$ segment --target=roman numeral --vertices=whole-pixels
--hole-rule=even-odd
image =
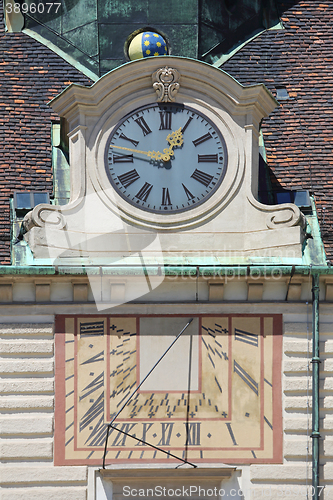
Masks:
[[[136,147],[139,143],[139,141],[134,140],[130,138],[129,138],[122,133],[121,133],[119,137],[120,138],[130,142]]]
[[[210,175],[197,169],[196,169],[192,175],[190,176],[194,179],[201,183],[207,187],[213,179],[213,176]]]
[[[96,335],[104,335],[104,321],[99,322],[80,323],[80,335],[81,337],[85,336]]]
[[[241,341],[248,344],[258,347],[258,335],[254,334],[238,329],[235,328],[235,341]]]
[[[142,201],[146,202],[149,195],[153,187],[154,186],[146,182],[145,183],[139,191],[135,196]]]
[[[185,193],[187,196],[188,200],[190,200],[194,198],[194,195],[188,190],[186,186],[182,183],[182,185],[184,189]]]
[[[201,423],[190,423],[190,422],[185,424],[186,428],[187,438],[187,444],[191,446],[200,445],[200,429]]]
[[[212,139],[212,135],[209,132],[204,135],[193,141],[192,141],[195,146],[197,146],[210,139],[211,137]]]
[[[94,380],[83,389],[82,392],[87,391],[88,389],[90,390],[83,395],[79,397],[80,402],[81,401],[92,393],[101,388],[104,386],[104,372],[101,373],[101,374],[97,376]]]
[[[168,188],[164,188],[163,186],[162,191],[162,205],[172,205]]]
[[[113,154],[113,163],[133,163],[133,154],[123,154],[125,155],[119,154]]]
[[[140,117],[135,120],[135,121],[140,127],[142,130],[144,136],[145,136],[152,132],[151,131],[148,125],[144,119],[143,117]]]
[[[226,423],[227,428],[232,441],[234,446],[238,446],[236,440],[230,423]]]
[[[99,416],[103,415],[104,409],[104,393],[103,391],[95,402],[94,402],[83,416],[80,421],[80,432],[84,429],[89,425]],[[91,433],[90,438],[93,437]]]
[[[118,430],[118,434],[114,440],[112,444],[112,446],[125,446],[126,439],[129,435],[129,433],[133,428],[133,427],[137,425],[136,423],[132,424],[124,423],[119,430],[122,432],[119,432]],[[115,429],[115,432],[117,432],[117,429]]]
[[[186,130],[190,123],[193,119],[193,117],[189,117],[188,121],[186,123],[182,129],[182,133],[184,134],[185,130]]]
[[[234,359],[234,372],[236,372],[248,386],[258,397],[258,384]]]
[[[101,351],[101,352],[90,358],[81,364],[82,365],[98,362],[103,361],[104,359],[104,351]]]
[[[118,178],[122,185],[126,188],[138,179],[141,177],[139,175],[135,169],[132,170],[127,172],[123,174],[118,176]]]
[[[141,440],[146,442],[147,440],[147,434],[149,430],[153,425],[153,423],[143,423],[142,435]],[[143,443],[139,442],[135,445],[138,446],[147,446]]]
[[[218,154],[209,154],[205,155],[198,155],[198,163],[204,162],[208,162],[217,163],[218,161]]]
[[[162,427],[162,436],[157,446],[169,446],[173,429],[174,423],[161,423]]]
[[[163,112],[160,112],[160,119],[161,121],[159,130],[171,130],[171,122],[172,116],[171,112],[167,111]]]

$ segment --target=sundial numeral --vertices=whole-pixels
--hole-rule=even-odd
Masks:
[[[104,359],[104,351],[101,351],[101,352],[90,358],[82,363],[80,364],[83,365],[91,363],[98,362],[105,360]]]
[[[138,117],[140,118],[135,119],[135,121],[140,127],[142,131],[144,136],[145,136],[152,132],[147,123],[143,117]]]
[[[81,337],[85,336],[98,335],[104,335],[104,322],[102,321],[100,322],[99,322],[80,323],[80,335]]]
[[[197,169],[196,169],[192,175],[191,176],[191,177],[205,186],[208,187],[208,186],[213,179],[213,176],[210,175]]]
[[[191,446],[197,446],[201,444],[200,441],[200,431],[201,423],[199,422],[188,422],[190,423],[185,423],[185,426],[187,426],[187,444]]]
[[[234,372],[238,374],[242,379],[254,393],[258,396],[258,384],[234,359]]]
[[[127,172],[123,174],[118,176],[118,178],[122,185],[126,188],[138,179],[141,177],[139,175],[135,169],[132,170]]]
[[[258,335],[245,331],[235,328],[235,334],[234,332],[235,337],[235,341],[239,341],[258,347]]]
[[[210,139],[211,137],[212,139],[212,135],[209,132],[204,135],[193,141],[192,141],[195,146],[197,146]]]
[[[161,423],[162,429],[162,436],[160,440],[157,445],[158,446],[169,446],[172,434],[174,423],[162,423],[164,422]]]
[[[126,442],[126,438],[129,436],[129,432],[133,429],[133,427],[137,425],[136,423],[132,424],[127,423],[123,423],[120,429],[119,430],[123,432],[119,432],[112,443],[112,446],[125,446]],[[117,432],[117,429],[114,429],[115,433]]]
[[[234,446],[238,446],[230,423],[226,423],[227,428],[229,433]]]
[[[146,182],[145,183],[139,191],[135,196],[142,201],[146,202],[149,195],[153,187],[154,186]]]
[[[171,130],[171,127],[172,113],[168,111],[162,111],[164,112],[160,112],[160,119],[161,121],[159,130]]]

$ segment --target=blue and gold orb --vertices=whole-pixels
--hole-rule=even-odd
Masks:
[[[162,36],[154,32],[146,31],[138,34],[132,39],[129,45],[128,50],[128,55],[130,60],[134,60],[143,58],[163,55],[167,55],[168,51],[167,44],[165,40]]]

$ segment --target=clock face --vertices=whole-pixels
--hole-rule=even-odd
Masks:
[[[227,166],[227,151],[224,139],[216,125],[203,114],[187,106],[178,104],[155,104],[138,109],[127,116],[116,126],[109,140],[106,155],[107,170],[114,189],[129,203],[144,210],[159,214],[170,214],[189,210],[204,202],[217,190],[223,179]]]
[[[169,463],[186,457],[192,463],[279,463],[282,457],[281,370],[282,321],[280,315],[194,315],[191,323],[160,363],[145,380],[146,376],[190,319],[185,316],[124,316],[114,315],[93,317],[61,316],[57,317],[56,357],[55,463],[59,465],[102,464],[107,426],[131,394],[131,398],[115,420],[109,434],[106,463]],[[132,394],[141,382],[140,390]]]

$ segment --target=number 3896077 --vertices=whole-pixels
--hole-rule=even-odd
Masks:
[[[6,2],[6,13],[9,14],[13,13],[18,14],[18,13],[27,14],[37,14],[35,13],[41,14],[45,13],[48,14],[52,13],[57,14],[61,6],[61,3],[48,2],[42,3],[44,2],[32,3],[16,3]]]

